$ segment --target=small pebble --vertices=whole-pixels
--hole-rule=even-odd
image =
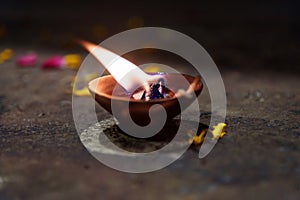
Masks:
[[[45,116],[45,113],[42,113],[38,114],[38,118],[39,117]]]
[[[255,90],[255,96],[258,98],[262,97],[262,93],[261,92],[257,90],[256,92]]]

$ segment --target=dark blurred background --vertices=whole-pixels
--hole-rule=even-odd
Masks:
[[[130,1],[96,1],[90,0],[78,1],[66,0],[62,1],[14,0],[2,0],[0,4],[0,43],[8,45],[30,45],[51,48],[69,49],[76,48],[72,41],[72,37],[80,37],[97,43],[114,34],[132,28],[144,26],[155,26],[171,28],[184,33],[196,39],[210,54],[218,66],[239,69],[261,68],[282,70],[292,72],[299,70],[299,56],[300,32],[299,28],[300,16],[299,12],[300,4],[298,0],[286,0],[278,1],[270,0],[258,1],[254,0],[238,1],[233,0],[223,1],[210,0],[206,1],[189,0],[185,1],[142,1],[138,0]]]

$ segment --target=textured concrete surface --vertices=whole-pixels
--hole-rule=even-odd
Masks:
[[[73,125],[71,105],[71,95],[64,92],[69,86],[69,77],[76,72],[69,70],[57,70],[43,71],[37,66],[29,68],[18,68],[13,61],[8,61],[0,66],[1,101],[0,130],[1,151],[0,164],[0,197],[5,200],[14,199],[116,199],[121,197],[128,199],[151,199],[155,198],[172,199],[213,199],[218,198],[271,199],[298,199],[300,194],[300,162],[299,117],[300,113],[299,104],[300,99],[298,74],[283,72],[258,70],[247,72],[233,70],[220,67],[227,92],[228,101],[227,124],[227,135],[219,141],[211,153],[204,159],[198,159],[198,147],[191,147],[180,159],[163,170],[146,174],[129,174],[118,172],[103,165],[93,158],[82,145]],[[209,111],[209,97],[205,89],[200,97],[202,111]],[[40,50],[41,57],[47,57],[51,53]],[[203,116],[203,124],[208,122],[210,116]],[[111,117],[106,113],[100,113],[103,119]],[[120,144],[126,145],[126,136],[123,136]],[[135,143],[129,143],[133,150]]]

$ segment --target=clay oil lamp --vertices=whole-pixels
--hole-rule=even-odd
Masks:
[[[173,73],[166,73],[162,72],[152,73],[146,73],[129,61],[106,49],[91,43],[83,41],[81,43],[97,60],[103,64],[110,74],[95,79],[89,82],[89,90],[99,104],[106,110],[112,114],[114,113],[111,105],[113,105],[118,114],[113,116],[121,123],[127,123],[127,121],[132,119],[138,126],[145,126],[150,123],[159,124],[161,117],[162,109],[165,110],[167,123],[176,116],[181,113],[182,110],[195,100],[195,98],[190,98],[190,94],[194,92],[196,98],[200,93],[203,87],[200,77],[195,77],[188,75]],[[183,106],[178,103],[182,100],[185,102]],[[149,111],[151,108],[151,118],[150,120]],[[128,108],[129,110],[130,116],[128,116]]]

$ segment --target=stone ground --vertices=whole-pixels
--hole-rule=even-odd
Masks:
[[[199,159],[197,147],[192,147],[178,160],[166,168],[155,172],[143,174],[128,174],[111,169],[100,163],[89,154],[80,141],[73,123],[71,95],[64,92],[69,86],[69,78],[77,72],[70,70],[41,70],[38,66],[27,68],[21,68],[16,66],[13,61],[8,61],[0,66],[0,84],[2,85],[0,93],[0,150],[0,199],[8,200],[13,199],[116,199],[120,198],[129,199],[152,199],[156,198],[169,199],[242,199],[298,199],[300,194],[300,140],[299,119],[300,111],[299,104],[300,96],[298,74],[273,70],[238,71],[233,69],[219,67],[226,87],[228,101],[227,122],[227,135],[219,141],[210,154],[203,159]],[[200,96],[201,108],[205,111],[209,111],[209,99],[205,89]],[[39,53],[42,59],[48,57],[53,54],[40,48]],[[15,54],[21,53],[23,49],[14,48]],[[110,117],[101,110],[103,118]]]

